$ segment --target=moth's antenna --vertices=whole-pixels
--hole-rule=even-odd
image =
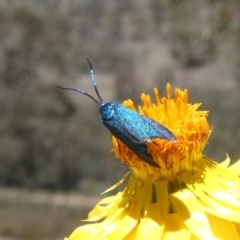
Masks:
[[[68,90],[72,90],[78,92],[87,96],[97,103],[98,104],[99,104],[99,100],[98,102],[94,97],[82,90],[77,88],[69,87],[54,85],[52,86],[62,89]]]
[[[98,91],[94,76],[94,73],[92,65],[88,58],[87,57],[88,64],[89,62],[90,69],[90,73],[92,82],[96,93],[100,101],[101,103],[102,101],[102,99]]]

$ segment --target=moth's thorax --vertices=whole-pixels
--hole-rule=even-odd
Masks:
[[[99,110],[100,114],[101,122],[103,122],[111,120],[114,114],[116,103],[112,102],[107,103],[103,101],[99,103]]]

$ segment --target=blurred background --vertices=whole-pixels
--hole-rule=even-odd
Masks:
[[[70,234],[80,223],[79,219],[85,219],[88,212],[100,198],[100,193],[120,179],[127,170],[111,151],[112,147],[109,131],[99,122],[98,106],[90,99],[74,92],[62,91],[50,86],[54,84],[73,86],[83,89],[95,96],[94,90],[91,84],[86,56],[90,58],[93,65],[100,93],[105,100],[120,102],[129,98],[140,104],[140,94],[144,92],[153,96],[153,87],[157,86],[164,97],[166,83],[170,82],[173,87],[188,88],[190,92],[190,102],[202,102],[201,110],[210,110],[209,121],[214,130],[205,149],[205,154],[216,161],[222,161],[229,154],[234,163],[240,156],[240,0],[223,1],[209,0],[123,0],[119,1],[103,0],[0,0],[0,240],[30,239],[35,240],[62,239]]]

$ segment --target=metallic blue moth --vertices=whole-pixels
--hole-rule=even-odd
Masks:
[[[99,107],[100,117],[101,122],[106,126],[113,136],[114,136],[130,149],[133,152],[144,161],[150,165],[154,166],[159,168],[159,166],[153,159],[151,155],[148,150],[147,143],[150,142],[157,138],[166,139],[173,142],[176,141],[176,138],[171,131],[164,126],[158,122],[145,116],[141,115],[135,111],[125,107],[119,103],[113,102],[107,102],[103,101],[98,91],[94,76],[92,65],[88,58],[87,58],[90,68],[91,79],[96,93],[99,99],[99,101],[89,94],[82,90],[77,88],[67,87],[54,85],[59,88],[76,91],[87,96],[97,103]]]

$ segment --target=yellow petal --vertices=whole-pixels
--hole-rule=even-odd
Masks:
[[[234,225],[239,235],[240,235],[240,223],[234,223]]]
[[[104,194],[113,190],[120,186],[122,183],[123,185],[123,183],[129,175],[131,172],[129,172],[131,171],[127,172],[124,176],[119,182],[115,184],[111,187],[104,191],[102,194]]]
[[[227,168],[228,167],[230,163],[230,159],[228,155],[227,156],[227,157],[224,161],[220,163],[221,166]]]
[[[174,207],[179,214],[185,224],[194,235],[203,240],[207,239],[209,240],[214,239],[212,233],[208,220],[198,200],[194,194],[189,190],[187,189],[183,189],[185,190],[179,191],[169,196]]]
[[[140,222],[139,225],[125,238],[130,240],[132,239],[137,240],[148,239],[148,238],[152,240],[159,240],[161,237],[164,229],[165,223],[165,219],[169,208],[168,195],[167,181],[159,181],[150,186],[153,187],[153,195],[155,199],[152,200],[156,203],[146,204],[145,203],[144,208],[146,213],[145,217],[140,219]]]
[[[236,183],[230,180],[224,179],[219,179],[219,185],[222,185],[224,188],[226,192],[228,192],[235,197],[239,199],[240,199],[240,184],[238,183]]]
[[[235,211],[230,210],[230,209],[219,204],[209,198],[205,198],[205,199],[201,197],[200,203],[201,201],[202,203],[202,207],[204,210],[205,211],[220,218],[222,218],[231,221],[240,223],[240,213]]]
[[[202,187],[197,186],[197,184],[187,184],[188,188],[201,200],[199,200],[202,204],[203,209],[208,212],[212,214],[223,218],[231,221],[240,222],[239,212],[235,211],[232,210],[222,204],[219,203],[214,199],[205,193],[201,188]]]
[[[112,239],[108,237],[112,232],[116,231],[117,228],[118,230],[119,225],[119,221],[120,223],[125,216],[126,216],[127,212],[124,208],[120,208],[118,209],[101,223],[101,228],[97,235],[98,236],[94,239]]]
[[[75,230],[71,235],[69,238],[69,240],[92,240],[96,239],[96,234],[99,230],[100,226],[99,224],[88,224],[90,225],[85,225],[76,229]]]
[[[240,186],[240,182],[238,177],[232,173],[227,169],[223,169],[222,167],[210,162],[207,160],[203,160],[204,168],[195,174],[186,173],[181,175],[180,177],[186,184],[191,191],[195,193],[202,202],[204,202],[204,209],[210,213],[220,217],[222,217],[231,221],[240,222],[239,212],[240,212],[240,199],[238,198],[240,194],[239,190]],[[226,182],[231,187],[231,183],[237,188],[226,188]]]
[[[240,236],[236,229],[235,225],[231,222],[218,217],[214,216],[210,214],[207,214],[214,236],[215,236],[220,239],[224,239],[239,240],[240,238]]]
[[[240,175],[240,160],[237,161],[229,167],[229,169],[236,172],[239,177]]]
[[[204,181],[200,181],[193,184],[196,189],[200,190],[200,189],[205,193],[212,197],[217,202],[235,211],[236,211],[240,212],[240,199],[237,198],[229,192],[227,190],[224,186],[220,184],[221,180],[222,180],[220,177],[215,175],[211,170],[211,169],[206,168],[206,172]],[[239,186],[240,188],[240,184],[236,183]],[[240,196],[240,191],[239,194]]]
[[[108,240],[124,239],[125,236],[135,227],[138,222],[140,218],[141,211],[143,207],[143,202],[139,200],[137,200],[132,202],[132,205],[129,211],[125,213],[125,214],[121,220],[117,223],[114,225],[116,225],[115,229],[113,228],[111,232],[108,236]]]
[[[142,214],[142,210],[144,209],[144,205],[149,205],[151,200],[152,192],[152,185],[151,181],[146,181],[144,182],[136,180],[136,179],[132,181],[130,177],[129,183],[125,189],[121,199],[118,204],[116,204],[117,209],[109,214],[107,218],[103,221],[104,227],[98,235],[98,238],[101,239],[107,238],[108,240],[123,239],[130,233],[139,222]]]
[[[177,239],[182,240],[180,239],[187,240],[197,240],[197,238],[192,235],[191,231],[188,230],[184,224],[178,213],[173,213],[175,214],[168,214],[166,218],[166,220],[164,232],[162,238],[159,239],[164,240],[175,240]]]
[[[205,158],[203,159],[202,160],[202,164],[205,168],[206,170],[212,174],[214,174],[220,178],[223,178],[234,181],[235,182],[240,183],[240,179],[236,173],[237,172],[233,171],[231,167],[227,168],[227,169],[220,166],[222,165],[217,164],[213,161],[209,159]]]
[[[97,221],[105,217],[106,217],[107,214],[109,214],[109,212],[113,210],[115,204],[113,205],[111,205],[111,203],[115,203],[121,198],[122,194],[120,191],[116,196],[107,197],[100,201],[88,215],[88,219],[82,221]]]

